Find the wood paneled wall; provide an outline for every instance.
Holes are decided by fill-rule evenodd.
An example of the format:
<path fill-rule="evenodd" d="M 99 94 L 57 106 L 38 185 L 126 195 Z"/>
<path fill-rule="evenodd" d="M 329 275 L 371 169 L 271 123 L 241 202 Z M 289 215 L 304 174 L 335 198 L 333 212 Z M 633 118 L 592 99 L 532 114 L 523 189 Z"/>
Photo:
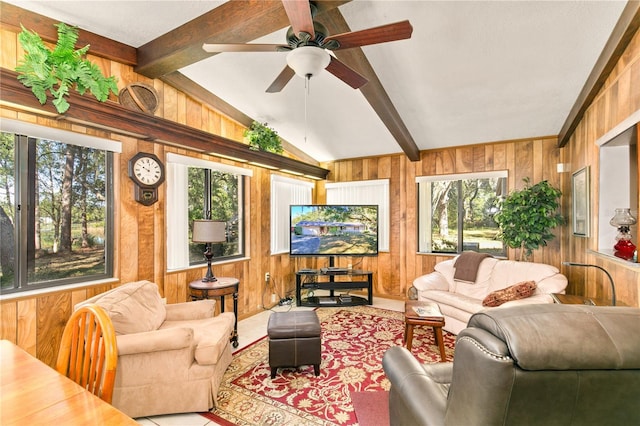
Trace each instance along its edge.
<path fill-rule="evenodd" d="M 417 253 L 417 224 L 418 214 L 416 177 L 504 170 L 508 171 L 508 189 L 524 187 L 523 178 L 530 178 L 532 183 L 547 179 L 554 186 L 560 186 L 560 177 L 556 170 L 560 155 L 556 136 L 531 139 L 492 143 L 454 148 L 423 151 L 419 162 L 411 162 L 403 155 L 398 155 L 338 161 L 322 165 L 331 171 L 327 181 L 340 182 L 375 179 L 390 179 L 390 251 L 373 258 L 362 258 L 362 267 L 374 271 L 374 295 L 383 297 L 403 298 L 415 277 L 431 271 L 436 263 L 449 258 L 448 256 Z M 546 247 L 534 253 L 532 260 L 560 266 L 559 238 L 556 238 Z M 318 183 L 318 202 L 323 203 L 327 199 L 323 183 Z M 354 263 L 360 259 L 341 259 L 342 264 Z M 510 251 L 509 256 L 514 258 L 514 252 Z M 557 235 L 564 231 L 558 228 Z"/>
<path fill-rule="evenodd" d="M 433 266 L 448 256 L 417 254 L 417 213 L 415 176 L 509 170 L 508 189 L 522 188 L 524 176 L 535 182 L 546 179 L 563 190 L 562 208 L 566 216 L 570 210 L 570 173 L 557 174 L 556 163 L 570 163 L 573 171 L 588 164 L 592 166 L 592 184 L 597 182 L 597 149 L 593 144 L 597 138 L 640 106 L 639 42 L 636 38 L 612 75 L 601 95 L 590 108 L 567 148 L 558 149 L 555 136 L 424 151 L 419 162 L 409 162 L 403 154 L 338 161 L 322 165 L 331 170 L 328 181 L 342 182 L 386 178 L 390 179 L 391 213 L 390 251 L 373 258 L 339 259 L 343 263 L 374 271 L 374 296 L 403 298 L 415 277 L 433 270 Z M 168 303 L 187 301 L 187 283 L 204 275 L 204 267 L 175 272 L 166 272 L 165 233 L 165 198 L 163 185 L 157 203 L 147 208 L 133 201 L 132 183 L 127 175 L 127 162 L 137 151 L 153 152 L 163 160 L 168 151 L 245 167 L 251 167 L 76 124 L 11 107 L 1 107 L 0 117 L 8 117 L 121 141 L 124 149 L 116 160 L 116 235 L 115 282 L 3 299 L 0 305 L 0 338 L 12 341 L 50 365 L 54 364 L 62 330 L 75 304 L 122 283 L 143 279 L 155 281 Z M 303 267 L 318 267 L 318 260 L 305 258 L 290 259 L 288 255 L 270 255 L 270 171 L 253 166 L 247 192 L 247 259 L 214 266 L 217 275 L 240 278 L 239 315 L 241 319 L 260 311 L 262 305 L 270 305 L 270 293 L 264 284 L 264 273 L 269 271 L 279 297 L 294 293 L 294 271 Z M 242 140 L 243 127 L 158 80 L 148 80 L 136 74 L 131 67 L 99 58 L 91 58 L 108 74 L 118 76 L 120 87 L 132 82 L 141 81 L 153 85 L 160 94 L 160 106 L 155 115 L 236 140 Z M 534 253 L 533 260 L 559 266 L 562 260 L 595 262 L 608 268 L 615 276 L 621 302 L 638 306 L 638 272 L 616 262 L 596 257 L 586 251 L 598 246 L 592 239 L 572 238 L 569 225 L 557 230 L 557 238 L 547 247 Z M 13 70 L 21 53 L 13 30 L 0 27 L 1 43 L 0 66 Z M 578 294 L 582 291 L 581 280 L 588 279 L 587 296 L 600 296 L 603 291 L 596 273 L 564 270 L 571 280 L 570 291 Z M 313 200 L 320 204 L 326 200 L 324 182 L 318 182 Z M 597 186 L 593 185 L 592 199 L 597 199 Z"/>
<path fill-rule="evenodd" d="M 598 227 L 611 225 L 598 223 L 599 209 L 606 209 L 613 216 L 614 208 L 620 206 L 599 206 L 599 149 L 595 142 L 601 137 L 632 114 L 640 109 L 640 33 L 636 33 L 619 61 L 609 76 L 600 92 L 588 109 L 563 151 L 563 163 L 569 163 L 571 172 L 590 165 L 591 173 L 591 210 L 592 226 L 590 238 L 573 237 L 569 228 L 561 240 L 563 260 L 568 260 L 599 265 L 610 272 L 616 284 L 618 302 L 632 306 L 640 306 L 640 266 L 595 253 L 598 247 Z M 609 282 L 604 274 L 593 268 L 565 267 L 563 271 L 570 281 L 568 292 L 590 297 L 610 299 Z M 565 202 L 563 203 L 565 214 L 570 214 L 571 202 L 571 173 L 565 173 L 561 179 Z M 634 241 L 638 242 L 638 236 L 634 236 Z"/>

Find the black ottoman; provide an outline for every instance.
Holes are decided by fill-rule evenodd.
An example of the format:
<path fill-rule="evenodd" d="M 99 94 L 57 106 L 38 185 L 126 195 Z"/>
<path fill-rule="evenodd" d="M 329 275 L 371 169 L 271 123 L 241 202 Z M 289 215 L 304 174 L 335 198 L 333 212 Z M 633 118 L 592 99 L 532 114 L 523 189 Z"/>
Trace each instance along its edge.
<path fill-rule="evenodd" d="M 271 369 L 271 379 L 275 378 L 278 367 L 296 367 L 304 365 L 313 365 L 316 377 L 320 374 L 321 352 L 321 329 L 317 314 L 313 311 L 291 311 L 289 312 L 273 312 L 269 318 L 267 330 L 269 341 L 269 365 Z"/>

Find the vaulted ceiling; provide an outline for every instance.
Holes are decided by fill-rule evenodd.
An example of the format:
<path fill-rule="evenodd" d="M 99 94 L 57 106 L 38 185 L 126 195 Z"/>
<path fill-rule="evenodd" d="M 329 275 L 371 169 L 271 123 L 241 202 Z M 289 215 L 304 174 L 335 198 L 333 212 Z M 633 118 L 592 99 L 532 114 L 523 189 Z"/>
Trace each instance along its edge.
<path fill-rule="evenodd" d="M 370 82 L 356 91 L 326 71 L 312 78 L 306 88 L 304 79 L 295 76 L 280 93 L 264 92 L 286 65 L 286 52 L 205 53 L 202 43 L 284 43 L 289 21 L 281 1 L 40 1 L 8 0 L 7 2 L 122 43 L 133 48 L 135 70 L 145 76 L 162 79 L 191 94 L 213 104 L 245 125 L 254 120 L 269 123 L 289 144 L 289 148 L 312 162 L 404 152 L 411 160 L 417 160 L 419 150 L 568 133 L 572 116 L 580 116 L 575 102 L 590 95 L 582 88 L 598 87 L 591 71 L 608 66 L 601 54 L 629 34 L 620 32 L 618 21 L 629 7 L 625 1 L 449 1 L 352 0 L 316 2 L 319 10 L 316 19 L 326 26 L 330 35 L 354 31 L 408 19 L 413 27 L 411 39 L 336 51 L 337 58 L 366 77 Z M 622 26 L 631 29 L 636 21 Z M 629 20 L 637 19 L 636 9 Z"/>

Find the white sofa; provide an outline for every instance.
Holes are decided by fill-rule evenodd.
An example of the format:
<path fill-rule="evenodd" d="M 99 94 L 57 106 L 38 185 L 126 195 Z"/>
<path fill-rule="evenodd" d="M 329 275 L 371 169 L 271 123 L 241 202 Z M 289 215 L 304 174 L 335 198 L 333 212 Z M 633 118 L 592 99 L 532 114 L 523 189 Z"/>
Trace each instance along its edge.
<path fill-rule="evenodd" d="M 479 265 L 475 282 L 467 282 L 454 279 L 456 257 L 436 264 L 434 272 L 418 277 L 413 281 L 413 285 L 417 291 L 417 300 L 436 302 L 445 318 L 445 330 L 457 334 L 467 326 L 467 322 L 473 314 L 484 309 L 497 309 L 484 307 L 482 303 L 486 296 L 495 291 L 526 281 L 535 281 L 536 289 L 532 296 L 522 299 L 505 302 L 497 308 L 521 304 L 554 303 L 551 293 L 564 293 L 567 283 L 567 279 L 556 267 L 547 264 L 501 260 L 490 257 L 483 259 Z"/>

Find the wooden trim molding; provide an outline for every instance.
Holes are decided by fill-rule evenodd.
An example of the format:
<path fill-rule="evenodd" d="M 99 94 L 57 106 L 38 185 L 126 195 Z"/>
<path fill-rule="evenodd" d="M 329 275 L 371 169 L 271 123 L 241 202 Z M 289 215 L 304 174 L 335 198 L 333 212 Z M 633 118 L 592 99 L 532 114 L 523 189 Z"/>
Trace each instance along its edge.
<path fill-rule="evenodd" d="M 559 133 L 558 147 L 562 147 L 566 145 L 588 108 L 604 85 L 606 80 L 618 62 L 634 35 L 640 27 L 640 1 L 628 1 L 610 37 L 589 76 Z"/>
<path fill-rule="evenodd" d="M 29 89 L 17 80 L 17 73 L 0 67 L 0 101 L 42 111 L 50 116 L 54 115 L 57 119 L 78 122 L 84 125 L 163 144 L 175 146 L 250 163 L 259 167 L 274 169 L 319 179 L 326 179 L 329 170 L 291 158 L 267 152 L 251 150 L 247 144 L 242 143 L 168 120 L 144 113 L 131 110 L 112 101 L 100 102 L 89 96 L 83 96 L 73 92 L 69 96 L 70 109 L 64 114 L 57 114 L 50 100 L 42 106 Z"/>

